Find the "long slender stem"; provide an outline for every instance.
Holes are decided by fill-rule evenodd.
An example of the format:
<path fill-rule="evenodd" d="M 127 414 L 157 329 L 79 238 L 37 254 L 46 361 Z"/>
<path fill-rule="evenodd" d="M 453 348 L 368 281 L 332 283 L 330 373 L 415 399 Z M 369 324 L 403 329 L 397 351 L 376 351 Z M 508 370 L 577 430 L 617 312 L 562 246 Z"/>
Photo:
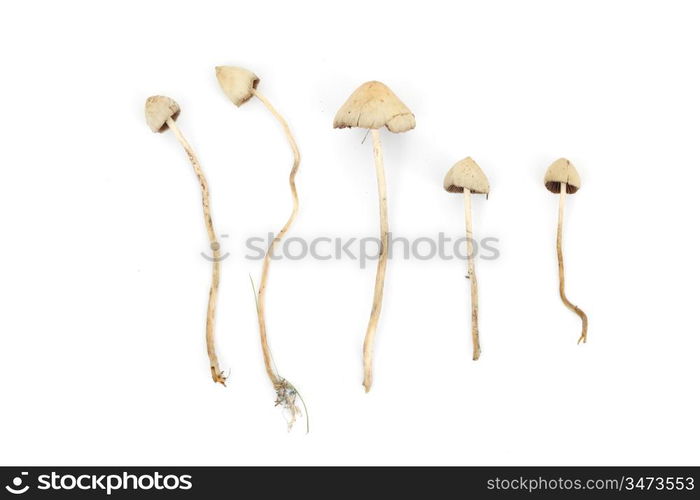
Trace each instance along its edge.
<path fill-rule="evenodd" d="M 271 258 L 275 248 L 288 231 L 297 216 L 299 208 L 299 203 L 295 180 L 300 162 L 300 154 L 297 146 L 288 124 L 261 92 L 254 88 L 253 93 L 266 107 L 282 125 L 293 154 L 293 163 L 289 178 L 289 182 L 293 204 L 292 212 L 286 223 L 270 244 L 263 262 L 262 271 L 258 293 L 258 319 L 259 329 L 266 371 L 269 378 L 277 389 L 283 381 L 276 370 L 268 342 L 265 318 L 265 296 Z"/>
<path fill-rule="evenodd" d="M 557 249 L 559 276 L 559 289 L 560 297 L 565 306 L 579 316 L 582 322 L 582 333 L 577 343 L 586 342 L 587 338 L 588 319 L 585 313 L 578 307 L 569 301 L 565 294 L 565 280 L 564 265 L 562 245 L 563 229 L 564 209 L 567 190 L 567 184 L 563 181 L 560 185 L 560 191 L 558 215 L 557 238 Z"/>
<path fill-rule="evenodd" d="M 478 324 L 478 291 L 474 260 L 474 248 L 471 200 L 471 194 L 470 190 L 465 188 L 464 191 L 465 213 L 467 246 L 468 272 L 471 288 L 471 328 L 473 348 L 473 360 L 478 360 L 481 352 L 480 346 Z"/>
<path fill-rule="evenodd" d="M 379 129 L 372 129 L 373 153 L 375 164 L 379 197 L 380 213 L 380 234 L 381 240 L 379 257 L 377 267 L 372 308 L 363 347 L 364 379 L 363 384 L 367 393 L 372 385 L 372 362 L 374 337 L 381 311 L 388 252 L 388 218 L 386 182 Z"/>
<path fill-rule="evenodd" d="M 206 331 L 206 343 L 212 378 L 217 383 L 225 384 L 226 378 L 220 369 L 215 348 L 215 320 L 218 291 L 220 279 L 220 245 L 217 240 L 211 215 L 209 189 L 208 185 L 200 164 L 192 148 L 187 141 L 173 119 L 169 118 L 167 124 L 183 147 L 188 156 L 200 184 L 205 225 L 213 254 L 212 261 L 212 275 L 207 312 Z"/>

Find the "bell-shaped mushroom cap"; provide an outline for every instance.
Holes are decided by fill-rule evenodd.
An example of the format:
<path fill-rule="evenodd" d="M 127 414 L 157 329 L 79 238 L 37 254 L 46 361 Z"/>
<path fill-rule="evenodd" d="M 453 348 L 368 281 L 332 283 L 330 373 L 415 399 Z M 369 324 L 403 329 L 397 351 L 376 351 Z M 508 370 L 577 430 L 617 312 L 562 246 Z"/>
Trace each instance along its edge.
<path fill-rule="evenodd" d="M 253 90 L 258 86 L 259 78 L 252 72 L 243 68 L 231 66 L 216 66 L 216 75 L 219 83 L 222 89 L 225 93 L 236 106 L 240 106 L 247 101 L 253 96 Z"/>
<path fill-rule="evenodd" d="M 466 189 L 473 193 L 484 194 L 488 195 L 490 187 L 488 180 L 483 172 L 476 162 L 471 157 L 467 157 L 454 165 L 448 172 L 445 177 L 443 185 L 446 191 L 453 193 L 462 193 Z"/>
<path fill-rule="evenodd" d="M 397 96 L 383 83 L 376 81 L 371 81 L 363 84 L 352 94 L 336 114 L 333 124 L 334 128 L 358 127 L 369 129 L 378 129 L 384 126 L 389 130 L 396 133 L 410 130 L 415 127 L 415 116 Z"/>
<path fill-rule="evenodd" d="M 145 107 L 145 113 L 147 124 L 153 132 L 162 132 L 168 128 L 166 122 L 168 118 L 176 119 L 180 111 L 179 105 L 171 98 L 164 96 L 151 96 L 146 100 Z"/>
<path fill-rule="evenodd" d="M 544 180 L 546 189 L 554 193 L 560 193 L 560 183 L 565 182 L 567 185 L 566 190 L 568 194 L 573 194 L 580 188 L 581 182 L 579 174 L 571 162 L 564 158 L 560 158 L 550 165 L 546 172 Z"/>

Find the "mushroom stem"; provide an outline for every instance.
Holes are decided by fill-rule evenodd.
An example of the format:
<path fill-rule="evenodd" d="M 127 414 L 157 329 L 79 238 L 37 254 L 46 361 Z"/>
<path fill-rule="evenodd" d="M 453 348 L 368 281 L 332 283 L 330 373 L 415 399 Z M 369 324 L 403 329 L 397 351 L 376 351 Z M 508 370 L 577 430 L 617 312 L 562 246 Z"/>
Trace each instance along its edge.
<path fill-rule="evenodd" d="M 220 245 L 217 240 L 211 215 L 209 189 L 208 184 L 198 160 L 193 150 L 172 118 L 168 118 L 166 122 L 168 126 L 173 132 L 188 156 L 200 184 L 205 224 L 213 254 L 212 261 L 212 275 L 207 312 L 206 331 L 206 343 L 212 378 L 217 383 L 225 384 L 226 378 L 220 369 L 216 353 L 214 333 L 217 298 L 220 279 Z"/>
<path fill-rule="evenodd" d="M 582 322 L 582 333 L 577 343 L 586 342 L 587 338 L 588 319 L 585 313 L 578 307 L 569 301 L 565 294 L 565 280 L 564 265 L 562 245 L 564 210 L 567 188 L 567 182 L 560 182 L 557 235 L 557 249 L 559 276 L 559 289 L 560 297 L 565 306 L 579 316 Z"/>
<path fill-rule="evenodd" d="M 473 349 L 473 360 L 478 360 L 481 352 L 480 346 L 478 324 L 478 291 L 474 260 L 473 229 L 472 221 L 471 190 L 464 188 L 465 215 L 466 227 L 467 254 L 468 266 L 468 277 L 470 281 L 471 291 L 471 326 Z"/>
<path fill-rule="evenodd" d="M 268 249 L 263 262 L 261 278 L 258 292 L 257 311 L 260 336 L 266 371 L 268 376 L 277 391 L 287 382 L 280 377 L 276 370 L 267 337 L 265 318 L 265 295 L 270 264 L 272 255 L 276 246 L 286 234 L 297 216 L 299 205 L 298 195 L 295 183 L 295 178 L 300 162 L 300 154 L 297 146 L 288 124 L 285 120 L 260 91 L 253 89 L 253 93 L 265 106 L 282 125 L 293 154 L 293 163 L 289 178 L 289 183 L 292 196 L 293 207 L 291 214 L 286 223 L 269 245 Z"/>
<path fill-rule="evenodd" d="M 386 182 L 379 129 L 371 129 L 373 144 L 373 153 L 377 177 L 380 211 L 380 251 L 378 260 L 372 308 L 363 348 L 364 378 L 363 384 L 367 393 L 372 385 L 372 361 L 374 336 L 381 311 L 388 252 L 388 218 Z"/>

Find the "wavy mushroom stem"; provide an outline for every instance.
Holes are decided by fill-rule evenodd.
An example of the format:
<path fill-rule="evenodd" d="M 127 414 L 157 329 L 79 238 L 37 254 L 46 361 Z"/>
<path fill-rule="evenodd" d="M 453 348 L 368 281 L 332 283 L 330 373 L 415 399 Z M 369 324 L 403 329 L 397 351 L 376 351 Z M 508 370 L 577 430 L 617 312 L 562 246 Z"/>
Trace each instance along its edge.
<path fill-rule="evenodd" d="M 557 249 L 559 276 L 559 291 L 560 297 L 565 306 L 579 316 L 582 322 L 582 333 L 577 343 L 585 343 L 587 339 L 588 318 L 584 312 L 578 307 L 569 301 L 565 294 L 565 280 L 564 265 L 562 245 L 563 229 L 564 209 L 567 190 L 567 184 L 563 181 L 560 185 L 557 234 Z"/>
<path fill-rule="evenodd" d="M 467 247 L 468 271 L 468 277 L 470 281 L 471 295 L 471 328 L 473 348 L 473 360 L 478 360 L 481 352 L 480 345 L 478 323 L 478 291 L 477 280 L 474 261 L 474 248 L 471 199 L 471 191 L 465 188 L 464 191 L 465 214 Z"/>
<path fill-rule="evenodd" d="M 383 162 L 382 149 L 379 130 L 372 128 L 373 152 L 375 164 L 379 197 L 380 213 L 380 235 L 381 239 L 380 250 L 377 267 L 372 307 L 363 347 L 364 378 L 363 383 L 366 392 L 370 391 L 373 377 L 372 368 L 373 346 L 374 338 L 381 311 L 388 253 L 388 220 L 387 197 L 386 180 Z"/>
<path fill-rule="evenodd" d="M 209 295 L 206 326 L 206 343 L 212 378 L 215 383 L 220 383 L 225 386 L 226 378 L 220 368 L 215 348 L 215 322 L 216 308 L 220 278 L 220 245 L 217 241 L 211 214 L 209 190 L 207 181 L 194 151 L 172 118 L 168 118 L 166 123 L 183 147 L 191 163 L 200 184 L 205 225 L 213 254 L 212 261 L 212 277 Z"/>
<path fill-rule="evenodd" d="M 300 162 L 300 153 L 289 126 L 286 121 L 259 90 L 254 89 L 253 93 L 265 106 L 282 125 L 293 154 L 293 163 L 289 178 L 289 182 L 293 205 L 291 214 L 286 223 L 271 242 L 264 258 L 257 300 L 258 324 L 266 371 L 269 378 L 278 394 L 278 399 L 286 408 L 291 410 L 294 417 L 294 402 L 290 395 L 296 395 L 296 391 L 291 391 L 288 382 L 277 373 L 268 342 L 265 318 L 265 296 L 271 258 L 277 245 L 287 233 L 298 214 L 299 202 L 295 181 Z"/>

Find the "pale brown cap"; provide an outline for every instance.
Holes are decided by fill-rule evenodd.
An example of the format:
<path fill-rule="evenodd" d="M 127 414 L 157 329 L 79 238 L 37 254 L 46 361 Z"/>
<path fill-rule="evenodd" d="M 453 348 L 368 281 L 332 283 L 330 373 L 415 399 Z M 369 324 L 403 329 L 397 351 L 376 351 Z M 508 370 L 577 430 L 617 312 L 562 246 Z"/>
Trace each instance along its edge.
<path fill-rule="evenodd" d="M 415 127 L 415 116 L 397 96 L 383 83 L 376 81 L 371 81 L 363 84 L 352 94 L 336 114 L 333 124 L 334 128 L 358 127 L 369 129 L 378 129 L 384 126 L 389 130 L 396 133 L 410 130 Z"/>
<path fill-rule="evenodd" d="M 253 90 L 258 87 L 259 79 L 253 72 L 243 68 L 231 66 L 216 66 L 216 75 L 219 83 L 222 89 L 225 93 L 236 106 L 240 106 L 247 101 L 253 96 Z"/>
<path fill-rule="evenodd" d="M 548 190 L 554 193 L 560 193 L 560 183 L 567 183 L 566 191 L 569 195 L 577 192 L 581 185 L 580 177 L 577 171 L 571 162 L 564 158 L 560 158 L 550 165 L 546 172 L 544 180 L 545 186 Z"/>
<path fill-rule="evenodd" d="M 484 173 L 475 161 L 471 157 L 467 157 L 454 165 L 448 172 L 445 177 L 443 185 L 446 191 L 453 193 L 462 193 L 466 189 L 473 193 L 488 195 L 490 188 L 488 180 Z"/>
<path fill-rule="evenodd" d="M 147 124 L 153 132 L 162 132 L 168 128 L 166 122 L 168 118 L 176 119 L 180 112 L 180 108 L 176 101 L 166 96 L 151 96 L 146 100 L 145 107 L 145 113 Z"/>

